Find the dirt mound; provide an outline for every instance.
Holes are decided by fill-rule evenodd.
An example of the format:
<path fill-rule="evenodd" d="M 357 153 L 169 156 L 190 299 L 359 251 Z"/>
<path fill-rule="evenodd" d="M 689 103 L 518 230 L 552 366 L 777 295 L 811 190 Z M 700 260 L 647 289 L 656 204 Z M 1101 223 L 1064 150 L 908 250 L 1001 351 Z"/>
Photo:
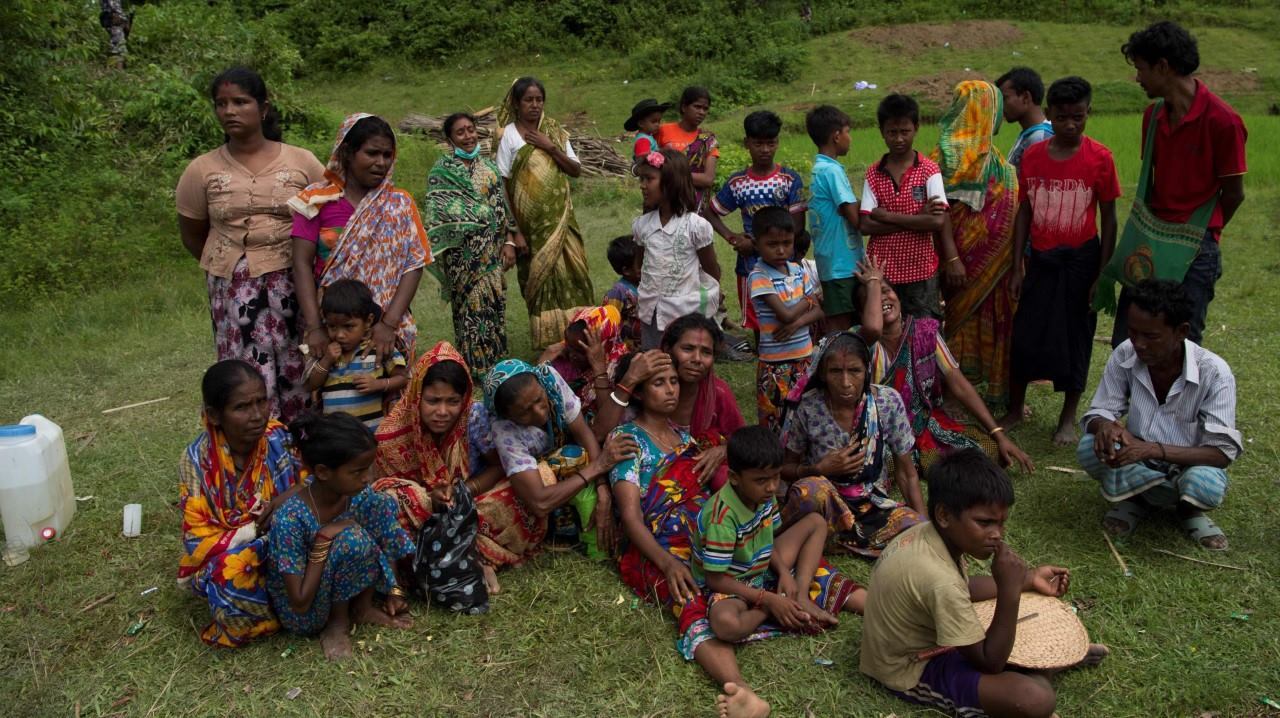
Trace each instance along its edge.
<path fill-rule="evenodd" d="M 981 49 L 1008 45 L 1022 39 L 1022 31 L 1011 23 L 993 20 L 976 20 L 944 24 L 927 23 L 859 28 L 850 32 L 850 37 L 860 42 L 889 50 L 945 47 L 962 50 Z"/>
<path fill-rule="evenodd" d="M 956 84 L 964 80 L 973 79 L 984 79 L 981 73 L 965 70 L 950 70 L 932 75 L 915 78 L 890 86 L 889 91 L 910 95 L 927 108 L 945 109 L 951 102 Z"/>
<path fill-rule="evenodd" d="M 1256 72 L 1246 72 L 1221 69 L 1200 70 L 1196 75 L 1201 80 L 1213 91 L 1217 94 L 1255 92 L 1262 87 Z"/>

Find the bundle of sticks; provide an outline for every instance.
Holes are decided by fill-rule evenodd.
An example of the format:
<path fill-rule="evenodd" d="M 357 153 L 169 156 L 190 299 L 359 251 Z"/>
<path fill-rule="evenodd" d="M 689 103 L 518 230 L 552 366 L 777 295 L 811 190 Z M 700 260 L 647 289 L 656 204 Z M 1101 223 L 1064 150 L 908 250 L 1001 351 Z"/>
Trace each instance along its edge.
<path fill-rule="evenodd" d="M 585 175 L 625 177 L 631 174 L 630 163 L 615 149 L 624 142 L 626 138 L 609 138 L 581 133 L 577 128 L 570 127 L 570 140 Z M 447 116 L 431 116 L 420 114 L 409 114 L 399 124 L 400 131 L 425 135 L 443 149 L 448 145 L 443 129 L 443 123 Z M 471 114 L 476 118 L 477 131 L 482 151 L 492 158 L 496 150 L 496 107 L 488 107 Z"/>

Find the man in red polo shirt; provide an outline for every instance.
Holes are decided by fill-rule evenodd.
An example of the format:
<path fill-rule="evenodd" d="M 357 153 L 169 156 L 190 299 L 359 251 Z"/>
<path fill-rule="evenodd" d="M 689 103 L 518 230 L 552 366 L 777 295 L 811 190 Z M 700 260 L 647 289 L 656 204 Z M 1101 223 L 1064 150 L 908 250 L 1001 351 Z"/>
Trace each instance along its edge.
<path fill-rule="evenodd" d="M 1121 51 L 1136 69 L 1136 80 L 1150 98 L 1162 98 L 1164 103 L 1153 124 L 1151 105 L 1146 109 L 1143 122 L 1143 142 L 1147 132 L 1154 131 L 1153 180 L 1148 204 L 1155 215 L 1168 222 L 1186 222 L 1197 208 L 1216 196 L 1217 202 L 1199 251 L 1182 280 L 1182 287 L 1195 305 L 1188 339 L 1201 343 L 1209 303 L 1214 298 L 1214 285 L 1222 273 L 1219 245 L 1221 232 L 1244 200 L 1243 177 L 1246 171 L 1245 146 L 1248 133 L 1239 115 L 1193 75 L 1200 63 L 1196 39 L 1176 22 L 1163 21 L 1133 33 Z M 1112 342 L 1113 348 L 1128 338 L 1126 318 L 1130 292 L 1127 288 L 1120 293 Z"/>

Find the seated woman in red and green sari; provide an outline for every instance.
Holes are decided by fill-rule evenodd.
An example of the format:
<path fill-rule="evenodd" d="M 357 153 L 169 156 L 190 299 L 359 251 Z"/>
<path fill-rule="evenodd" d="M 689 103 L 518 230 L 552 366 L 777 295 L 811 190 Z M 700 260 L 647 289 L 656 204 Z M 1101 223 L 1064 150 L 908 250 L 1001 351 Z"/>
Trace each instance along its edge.
<path fill-rule="evenodd" d="M 178 570 L 178 585 L 207 600 L 213 619 L 201 632 L 201 639 L 213 646 L 236 647 L 253 638 L 274 633 L 281 627 L 270 608 L 265 579 L 269 526 L 272 513 L 299 486 L 300 466 L 289 432 L 282 423 L 269 418 L 270 406 L 265 382 L 252 364 L 231 358 L 212 365 L 202 379 L 205 429 L 187 449 L 179 463 L 181 513 L 183 518 L 183 551 Z"/>
<path fill-rule="evenodd" d="M 940 457 L 967 448 L 981 448 L 1007 468 L 1016 463 L 1028 472 L 1034 469 L 1032 461 L 1001 428 L 978 393 L 962 372 L 943 338 L 939 322 L 933 318 L 904 316 L 897 296 L 871 258 L 860 263 L 858 297 L 861 303 L 861 325 L 856 329 L 872 347 L 871 380 L 891 387 L 898 392 L 907 410 L 915 442 L 912 456 L 919 470 L 923 471 Z M 963 406 L 979 426 L 962 424 L 950 415 L 943 406 L 946 396 Z"/>
<path fill-rule="evenodd" d="M 616 464 L 608 476 L 623 525 L 625 541 L 619 564 L 621 578 L 636 595 L 654 601 L 675 614 L 680 637 L 676 645 L 686 660 L 696 660 L 719 685 L 731 684 L 748 691 L 737 662 L 733 644 L 716 638 L 710 628 L 707 602 L 689 567 L 694 529 L 700 510 L 711 494 L 707 483 L 715 473 L 699 471 L 699 446 L 687 430 L 674 422 L 682 384 L 678 371 L 669 364 L 651 371 L 634 389 L 631 403 L 636 413 L 634 419 L 615 429 L 609 439 L 634 441 L 635 455 Z M 811 597 L 821 609 L 834 614 L 861 588 L 822 561 L 810 588 Z M 766 623 L 741 642 L 759 640 L 783 634 L 783 629 Z M 618 363 L 617 377 L 625 375 L 634 356 L 626 356 Z M 853 603 L 860 608 L 864 591 Z"/>

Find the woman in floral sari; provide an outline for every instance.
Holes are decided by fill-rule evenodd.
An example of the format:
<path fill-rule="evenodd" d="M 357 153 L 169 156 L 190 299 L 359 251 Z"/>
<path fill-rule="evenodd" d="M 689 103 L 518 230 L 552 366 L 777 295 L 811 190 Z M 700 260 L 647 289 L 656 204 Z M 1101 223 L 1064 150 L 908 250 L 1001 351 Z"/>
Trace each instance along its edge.
<path fill-rule="evenodd" d="M 723 336 L 718 324 L 698 312 L 676 318 L 665 331 L 659 349 L 635 354 L 606 401 L 601 402 L 593 426 L 597 432 L 610 429 L 628 420 L 630 415 L 626 402 L 631 390 L 648 380 L 653 373 L 671 367 L 675 368 L 680 384 L 679 397 L 671 419 L 696 441 L 700 450 L 694 467 L 701 481 L 709 481 L 712 491 L 719 489 L 727 481 L 726 444 L 729 436 L 745 425 L 734 395 L 728 384 L 714 374 L 714 360 Z"/>
<path fill-rule="evenodd" d="M 613 387 L 610 378 L 618 361 L 627 351 L 622 335 L 621 317 L 616 307 L 606 306 L 585 308 L 577 312 L 565 329 L 563 341 L 548 347 L 538 363 L 549 363 L 565 381 L 582 403 L 583 410 L 598 440 L 602 440 L 612 426 L 600 428 L 595 426 L 594 421 L 601 401 Z"/>
<path fill-rule="evenodd" d="M 269 526 L 272 512 L 300 485 L 299 463 L 287 427 L 270 417 L 266 383 L 250 363 L 233 359 L 219 362 L 206 371 L 202 384 L 204 430 L 187 449 L 179 463 L 180 509 L 183 519 L 183 550 L 178 569 L 178 585 L 207 600 L 213 619 L 201 632 L 201 638 L 211 646 L 236 647 L 253 638 L 277 632 L 280 626 L 270 609 L 265 577 Z"/>
<path fill-rule="evenodd" d="M 377 433 L 378 446 L 375 468 L 378 478 L 373 485 L 374 490 L 389 494 L 397 501 L 399 523 L 415 538 L 423 524 L 438 507 L 452 503 L 453 492 L 462 487 L 475 499 L 482 531 L 476 541 L 491 594 L 500 590 L 495 569 L 506 557 L 527 554 L 530 537 L 519 529 L 529 522 L 517 515 L 513 489 L 505 479 L 492 441 L 489 418 L 480 404 L 474 402 L 472 376 L 461 354 L 449 343 L 441 341 L 419 359 L 400 402 L 382 422 Z"/>
<path fill-rule="evenodd" d="M 341 279 L 354 279 L 367 284 L 382 312 L 371 333 L 380 358 L 397 348 L 412 362 L 417 331 L 410 309 L 424 266 L 431 261 L 430 245 L 412 195 L 392 183 L 396 152 L 395 137 L 389 125 L 379 117 L 361 113 L 348 116 L 341 126 L 322 182 L 311 185 L 287 202 L 294 212 L 293 235 L 294 274 L 300 307 L 308 328 L 303 336 L 312 358 L 322 357 L 329 340 L 321 320 L 319 294 L 325 287 Z"/>
<path fill-rule="evenodd" d="M 861 325 L 855 328 L 872 347 L 871 381 L 889 386 L 898 392 L 906 408 L 915 438 L 912 454 L 918 470 L 922 472 L 943 456 L 967 448 L 981 448 L 1007 468 L 1016 462 L 1028 472 L 1034 469 L 1032 461 L 1001 428 L 980 396 L 961 371 L 942 335 L 940 323 L 932 317 L 912 317 L 903 314 L 897 294 L 884 278 L 873 258 L 868 258 L 859 265 L 857 299 L 862 305 Z M 978 425 L 963 424 L 951 416 L 943 405 L 947 397 L 960 404 Z"/>
<path fill-rule="evenodd" d="M 702 507 L 710 495 L 706 473 L 698 469 L 699 444 L 673 420 L 683 382 L 671 364 L 649 371 L 648 378 L 635 386 L 631 403 L 637 414 L 633 420 L 617 428 L 609 438 L 634 441 L 635 455 L 616 464 L 609 476 L 619 509 L 627 545 L 618 563 L 622 580 L 638 596 L 654 601 L 675 614 L 679 634 L 677 646 L 686 660 L 696 660 L 719 685 L 730 683 L 745 687 L 732 644 L 714 637 L 708 617 L 708 602 L 689 569 L 692 531 Z M 823 609 L 836 614 L 860 587 L 822 561 L 809 588 L 811 600 Z M 782 629 L 768 622 L 741 642 L 756 641 L 784 634 Z M 618 378 L 625 376 L 634 357 L 626 356 L 618 363 Z M 860 606 L 865 593 L 854 602 Z"/>
<path fill-rule="evenodd" d="M 438 159 L 429 174 L 427 194 L 428 212 L 427 228 L 435 260 L 430 269 L 440 282 L 444 298 L 451 304 L 455 337 L 459 349 L 475 378 L 482 378 L 495 363 L 507 353 L 505 280 L 502 273 L 515 264 L 518 248 L 525 246 L 523 236 L 509 219 L 505 191 L 495 163 L 481 155 L 475 118 L 467 113 L 455 113 L 444 120 L 443 130 L 452 148 L 451 153 Z"/>
<path fill-rule="evenodd" d="M 529 313 L 531 342 L 535 348 L 542 348 L 558 341 L 576 308 L 595 304 L 597 300 L 588 271 L 588 261 L 570 197 L 569 177 L 580 177 L 581 166 L 569 140 L 568 132 L 544 114 L 545 88 L 537 78 L 523 77 L 513 84 L 499 111 L 497 166 L 507 185 L 507 194 L 517 225 L 529 243 L 529 253 L 518 261 L 519 280 Z"/>
<path fill-rule="evenodd" d="M 549 530 L 548 519 L 553 519 L 558 539 L 575 542 L 580 535 L 570 512 L 576 510 L 582 538 L 589 555 L 613 551 L 615 526 L 608 484 L 600 480 L 621 456 L 630 455 L 630 443 L 609 442 L 602 450 L 581 412 L 581 403 L 557 372 L 548 365 L 532 366 L 516 358 L 500 361 L 485 379 L 484 408 L 491 421 L 491 431 L 505 480 L 498 487 L 509 485 L 512 490 L 496 525 L 488 526 L 482 513 L 480 531 L 482 536 L 499 536 L 493 543 L 502 549 L 489 556 L 496 565 L 517 565 L 536 553 Z M 508 532 L 519 534 L 510 541 L 504 539 Z"/>
<path fill-rule="evenodd" d="M 851 330 L 829 334 L 817 347 L 805 382 L 791 393 L 782 437 L 788 461 L 782 466 L 782 476 L 790 485 L 782 513 L 784 526 L 790 526 L 810 513 L 820 513 L 829 521 L 829 544 L 868 558 L 876 558 L 890 540 L 911 526 L 928 519 L 915 465 L 910 456 L 914 439 L 901 398 L 894 389 L 873 383 L 870 372 L 871 349 L 864 338 Z M 891 475 L 905 501 L 892 498 Z"/>
<path fill-rule="evenodd" d="M 992 142 L 1002 118 L 1003 100 L 1000 90 L 988 82 L 974 80 L 958 83 L 952 105 L 941 120 L 941 137 L 931 157 L 940 167 L 947 191 L 955 244 L 967 276 L 963 288 L 947 297 L 945 323 L 946 338 L 966 377 L 983 391 L 983 398 L 991 405 L 1001 406 L 1007 402 L 1012 326 L 1016 306 L 1009 285 L 1013 263 L 1013 228 L 1019 200 L 1016 172 Z"/>

